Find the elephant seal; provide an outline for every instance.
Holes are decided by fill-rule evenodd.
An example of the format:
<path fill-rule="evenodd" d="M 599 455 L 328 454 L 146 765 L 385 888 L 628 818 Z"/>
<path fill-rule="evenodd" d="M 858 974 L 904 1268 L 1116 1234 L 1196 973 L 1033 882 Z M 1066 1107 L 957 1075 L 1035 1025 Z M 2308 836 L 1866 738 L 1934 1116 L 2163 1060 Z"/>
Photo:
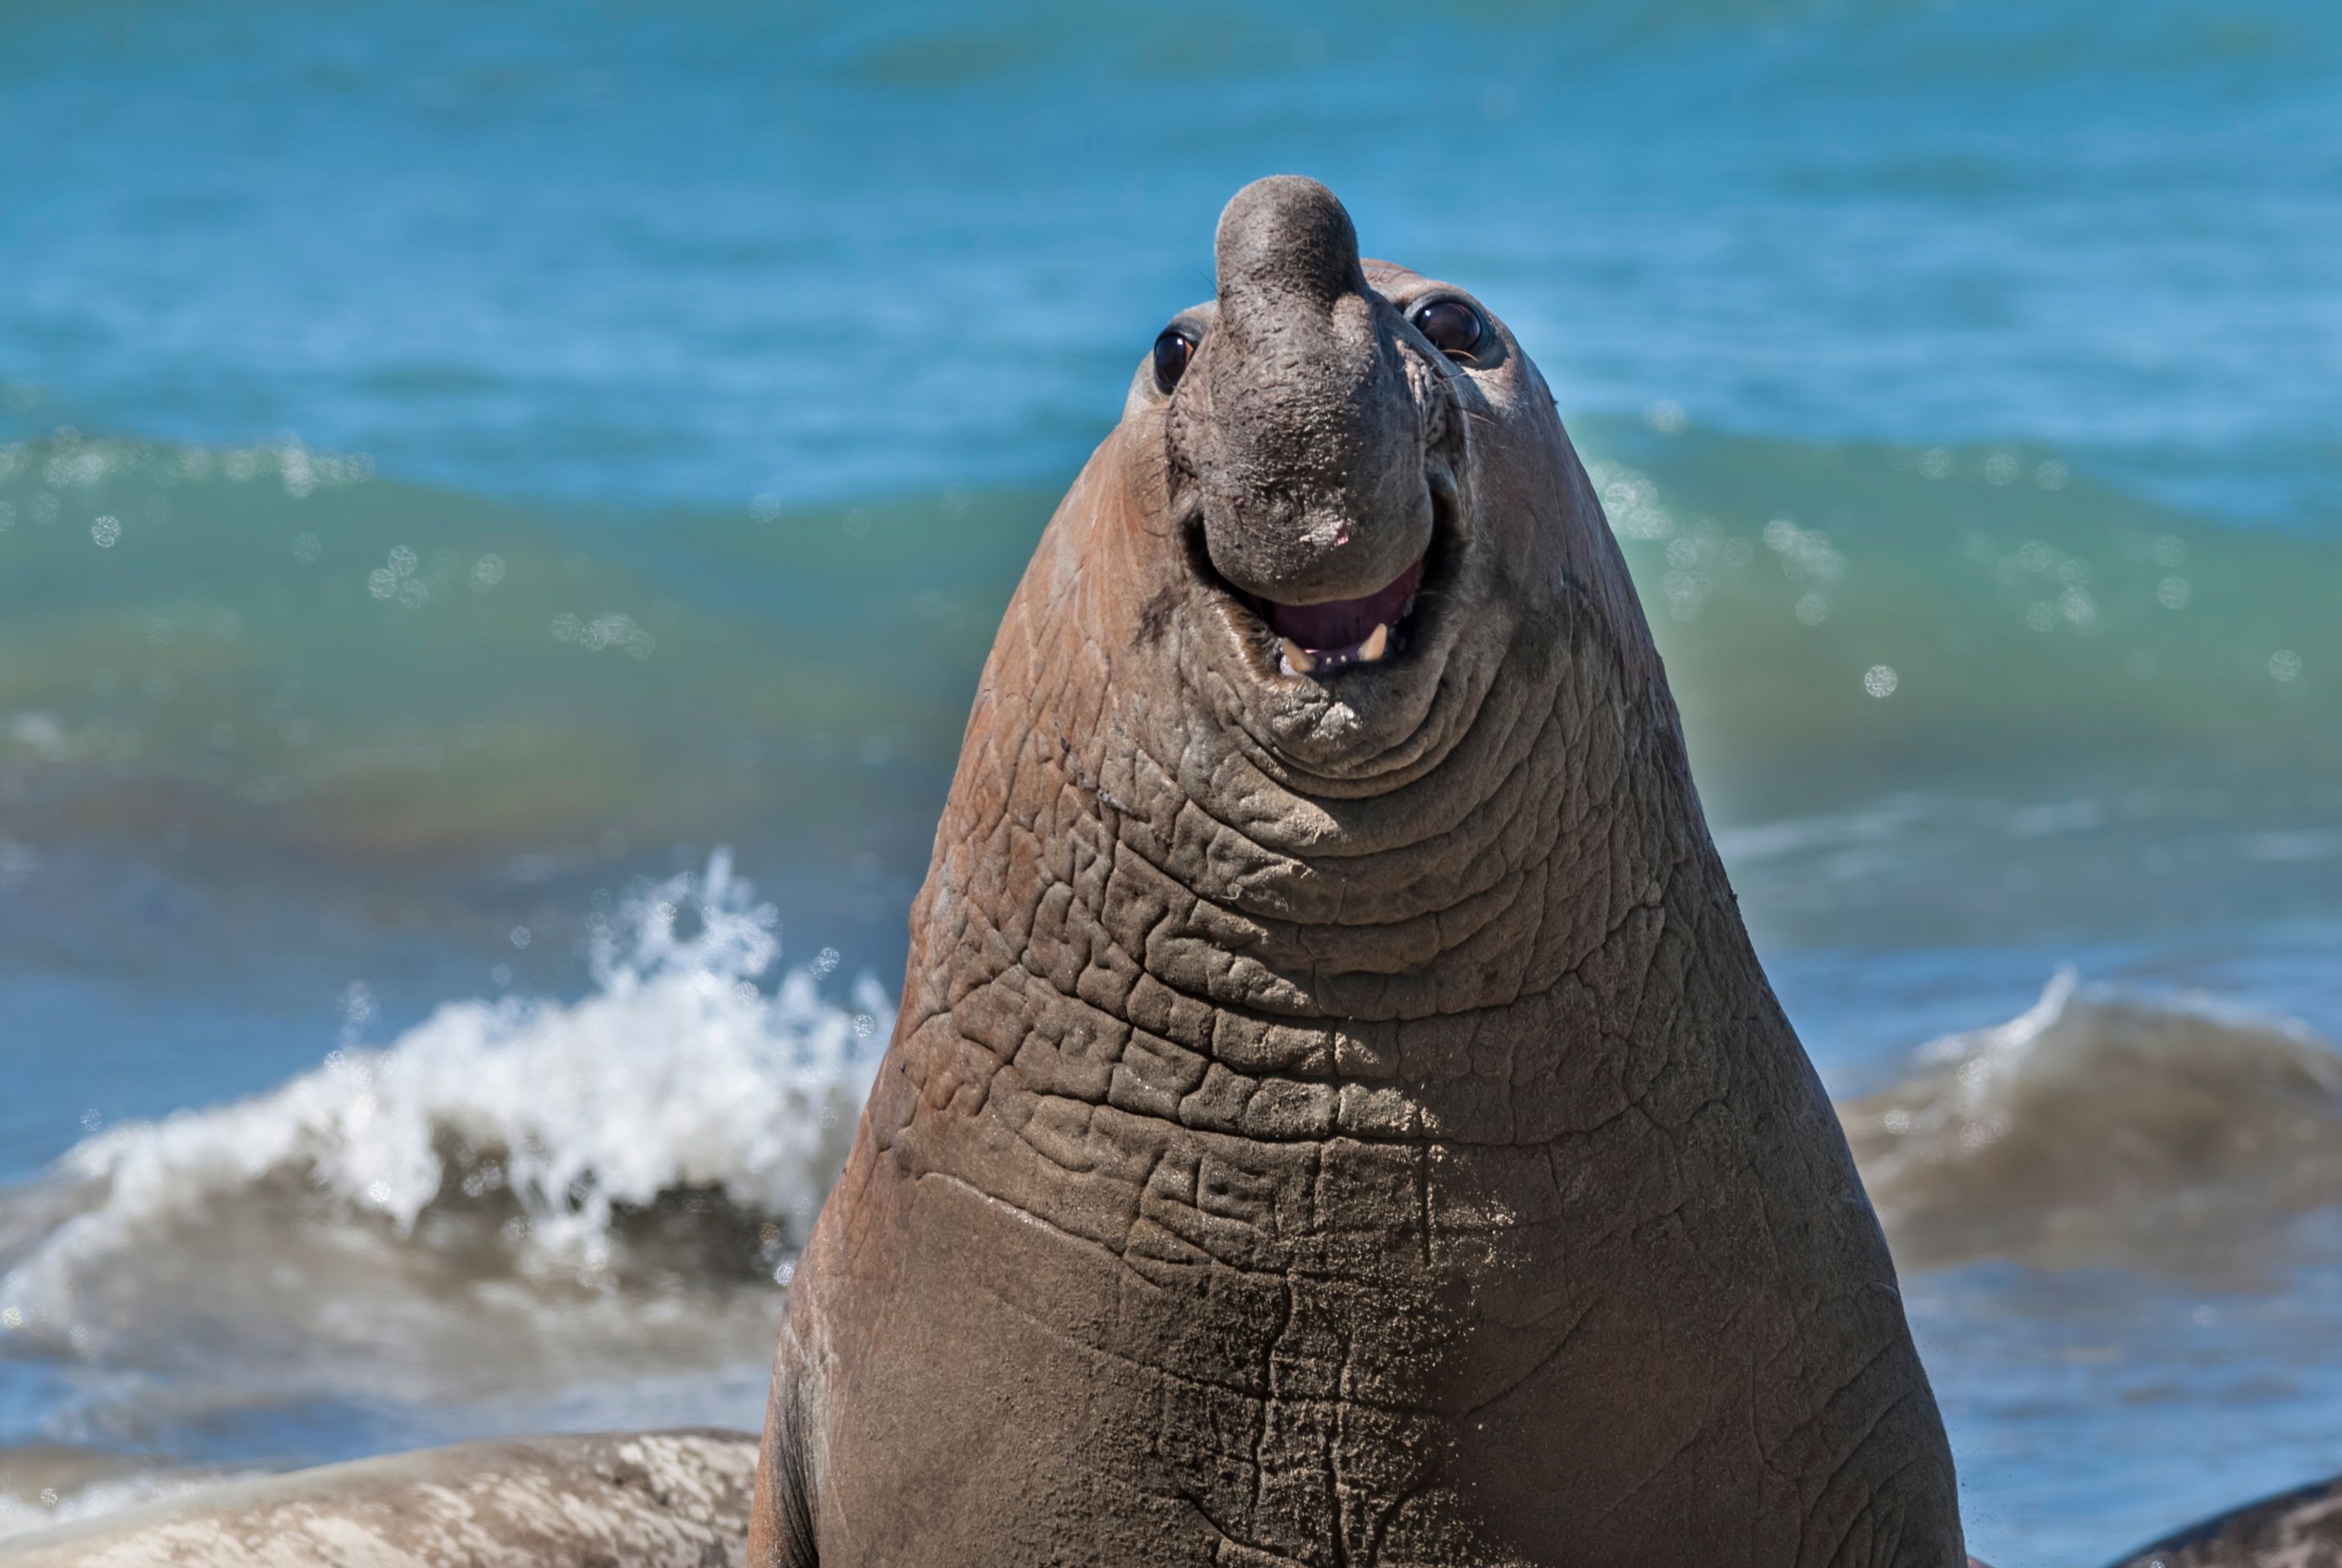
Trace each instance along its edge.
<path fill-rule="evenodd" d="M 534 1438 L 472 1443 L 228 1484 L 0 1543 L 10 1568 L 732 1568 L 740 1563 L 756 1449 L 746 1433 L 680 1432 Z"/>
<path fill-rule="evenodd" d="M 1216 300 L 1176 316 L 1136 375 L 1122 415 L 1050 519 L 988 656 L 913 924 L 900 1014 L 846 1167 L 799 1259 L 777 1351 L 750 1535 L 755 1568 L 1650 1564 L 1957 1568 L 1964 1560 L 1953 1464 L 1885 1245 L 1831 1108 L 1754 955 L 1693 789 L 1677 716 L 1623 562 L 1541 376 L 1506 327 L 1467 293 L 1360 255 L 1349 215 L 1321 185 L 1277 176 L 1240 191 L 1217 225 Z"/>

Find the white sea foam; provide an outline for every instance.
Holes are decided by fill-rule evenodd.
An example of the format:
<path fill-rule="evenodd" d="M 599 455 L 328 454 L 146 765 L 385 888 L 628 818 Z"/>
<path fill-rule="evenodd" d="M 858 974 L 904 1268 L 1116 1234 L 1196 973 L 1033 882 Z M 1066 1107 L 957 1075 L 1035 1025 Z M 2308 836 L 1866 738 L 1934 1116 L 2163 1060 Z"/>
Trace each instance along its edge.
<path fill-rule="evenodd" d="M 345 1341 L 376 1333 L 398 1288 L 460 1295 L 466 1282 L 496 1280 L 507 1296 L 550 1280 L 574 1298 L 596 1295 L 628 1245 L 628 1216 L 682 1202 L 723 1212 L 729 1235 L 752 1237 L 726 1271 L 734 1281 L 786 1255 L 835 1177 L 894 1017 L 891 1001 L 867 978 L 840 1004 L 821 994 L 819 964 L 779 974 L 776 918 L 718 853 L 705 872 L 640 888 L 619 915 L 593 928 L 595 989 L 577 1001 L 449 1002 L 383 1049 L 344 1048 L 320 1066 L 254 1100 L 115 1127 L 74 1147 L 38 1191 L 1 1200 L 0 1323 L 87 1349 L 157 1336 L 173 1315 L 198 1313 L 232 1327 L 237 1307 Z M 384 1263 L 437 1249 L 436 1263 Z"/>

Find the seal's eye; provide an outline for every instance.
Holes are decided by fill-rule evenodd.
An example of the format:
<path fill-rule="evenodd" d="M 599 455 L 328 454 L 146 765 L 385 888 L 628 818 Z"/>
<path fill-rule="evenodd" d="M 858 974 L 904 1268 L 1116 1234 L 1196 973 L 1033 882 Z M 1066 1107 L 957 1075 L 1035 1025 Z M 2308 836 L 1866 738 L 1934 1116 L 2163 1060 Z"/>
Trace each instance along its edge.
<path fill-rule="evenodd" d="M 1472 306 L 1459 300 L 1443 299 L 1425 305 L 1413 315 L 1412 322 L 1432 345 L 1448 357 L 1469 357 L 1485 335 L 1485 325 L 1479 315 Z"/>
<path fill-rule="evenodd" d="M 1192 357 L 1195 344 L 1176 327 L 1166 329 L 1156 340 L 1153 349 L 1153 366 L 1155 381 L 1159 390 L 1167 394 L 1179 380 Z"/>

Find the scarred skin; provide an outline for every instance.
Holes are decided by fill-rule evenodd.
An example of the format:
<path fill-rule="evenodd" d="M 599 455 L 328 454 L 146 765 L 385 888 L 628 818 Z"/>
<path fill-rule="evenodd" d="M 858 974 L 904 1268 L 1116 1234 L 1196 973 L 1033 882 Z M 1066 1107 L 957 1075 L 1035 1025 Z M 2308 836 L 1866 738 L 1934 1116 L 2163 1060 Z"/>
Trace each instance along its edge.
<path fill-rule="evenodd" d="M 1621 558 L 1539 374 L 1493 315 L 1471 356 L 1450 363 L 1409 321 L 1423 302 L 1461 292 L 1358 255 L 1347 215 L 1320 185 L 1284 177 L 1246 187 L 1221 220 L 1218 299 L 1181 317 L 1199 346 L 1167 395 L 1143 365 L 1122 416 L 1050 521 L 986 667 L 913 926 L 901 1014 L 847 1164 L 798 1265 L 777 1355 L 748 1556 L 760 1568 L 1575 1564 L 1953 1565 L 1964 1561 L 1952 1463 L 1883 1242 L 1831 1109 L 1755 958 L 1689 779 L 1678 720 Z M 1294 604 L 1372 594 L 1429 546 L 1426 589 L 1390 659 L 1316 678 L 1286 673 L 1248 595 Z"/>

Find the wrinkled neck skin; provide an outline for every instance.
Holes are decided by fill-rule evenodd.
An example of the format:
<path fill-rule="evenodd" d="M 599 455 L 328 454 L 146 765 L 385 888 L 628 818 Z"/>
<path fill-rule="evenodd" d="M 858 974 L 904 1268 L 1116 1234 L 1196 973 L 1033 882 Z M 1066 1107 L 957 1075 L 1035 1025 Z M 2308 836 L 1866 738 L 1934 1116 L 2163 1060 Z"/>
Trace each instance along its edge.
<path fill-rule="evenodd" d="M 1347 1050 L 1395 1024 L 1503 1006 L 1577 971 L 1635 910 L 1657 910 L 1680 874 L 1686 914 L 1724 888 L 1692 796 L 1678 724 L 1623 565 L 1540 379 L 1528 375 L 1519 406 L 1492 411 L 1471 383 L 1443 389 L 1469 440 L 1456 481 L 1475 534 L 1440 610 L 1472 624 L 1442 626 L 1436 679 L 1416 678 L 1366 712 L 1309 689 L 1262 696 L 1243 649 L 1204 621 L 1230 611 L 1194 591 L 1188 546 L 1164 524 L 1170 458 L 1156 422 L 1140 415 L 1110 436 L 1062 504 L 1006 618 L 981 687 L 930 880 L 912 924 L 922 940 L 906 981 L 906 1039 L 919 1013 L 965 991 L 967 944 L 1042 976 L 1062 974 L 1067 958 L 1029 946 L 1062 921 L 1095 984 L 1153 980 L 1186 999 L 1240 1011 L 1259 1030 L 1289 1023 Z M 1141 930 L 1108 906 L 1125 894 L 1162 911 Z M 1279 1070 L 1333 1072 L 1326 1044 L 1308 1048 Z M 1076 915 L 1116 942 L 1104 950 L 1074 931 Z M 1004 902 L 987 885 L 1006 870 L 1017 890 Z"/>

